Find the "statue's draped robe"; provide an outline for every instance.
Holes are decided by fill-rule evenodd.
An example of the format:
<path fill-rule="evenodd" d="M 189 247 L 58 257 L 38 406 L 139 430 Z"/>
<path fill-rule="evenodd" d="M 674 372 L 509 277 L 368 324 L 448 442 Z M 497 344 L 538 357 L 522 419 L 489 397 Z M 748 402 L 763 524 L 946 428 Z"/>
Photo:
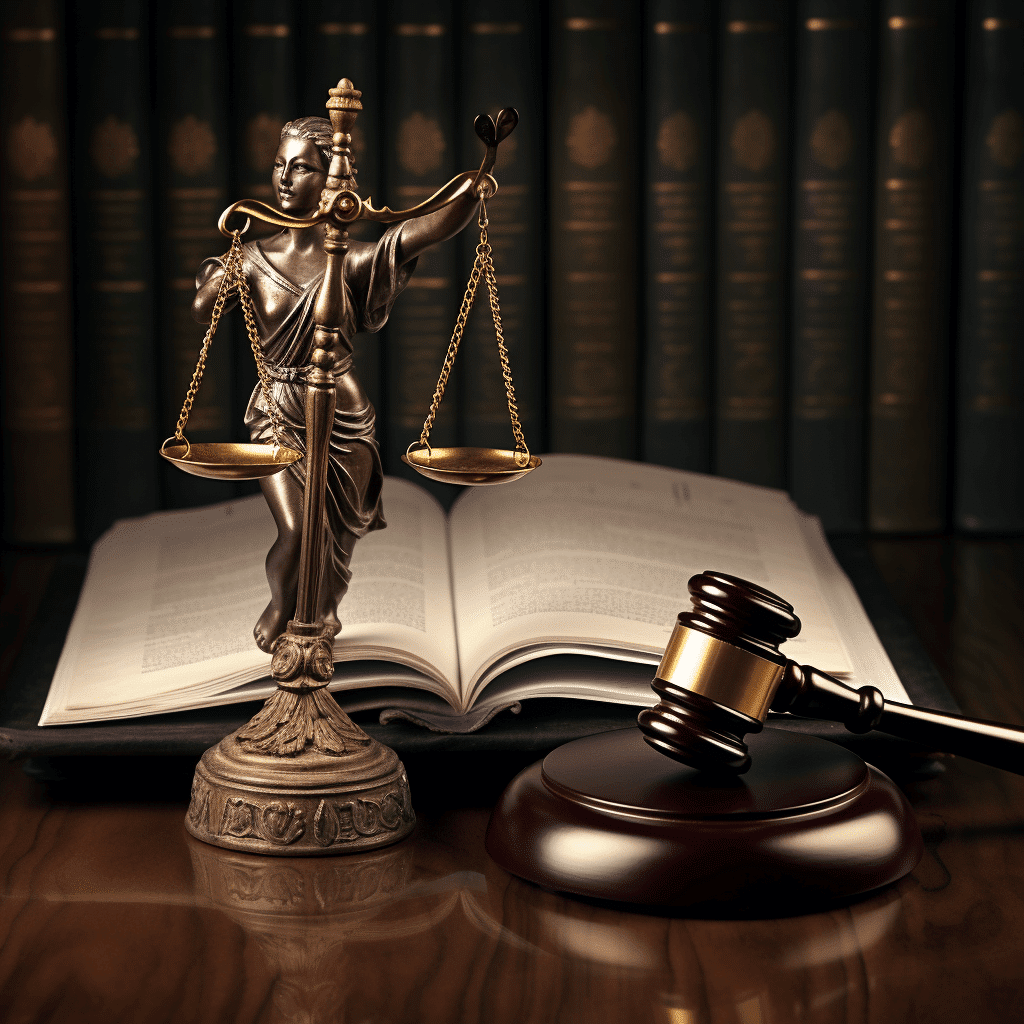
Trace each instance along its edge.
<path fill-rule="evenodd" d="M 305 378 L 314 349 L 314 308 L 323 274 L 302 288 L 287 279 L 271 265 L 257 242 L 243 244 L 244 269 L 252 293 L 277 288 L 294 296 L 294 305 L 274 327 L 262 322 L 258 297 L 254 303 L 264 358 L 272 381 L 270 398 L 278 413 L 282 443 L 305 454 Z M 330 535 L 334 577 L 344 587 L 349 580 L 348 557 L 339 542 L 345 532 L 358 537 L 386 525 L 381 509 L 382 467 L 374 432 L 375 412 L 367 399 L 357 408 L 349 407 L 345 390 L 340 390 L 329 445 L 326 494 L 326 522 Z M 397 264 L 398 225 L 393 226 L 375 243 L 350 242 L 349 263 L 358 269 L 355 275 L 346 274 L 346 322 L 339 326 L 347 342 L 359 331 L 375 332 L 385 325 L 393 302 L 403 289 L 417 261 L 410 261 L 403 267 Z M 244 419 L 254 441 L 273 441 L 272 424 L 260 385 L 255 386 Z M 302 458 L 285 469 L 304 489 L 306 460 Z M 358 482 L 366 472 L 353 473 L 352 466 L 364 466 L 368 454 L 372 467 L 365 487 Z M 335 371 L 350 371 L 352 358 L 341 357 Z"/>

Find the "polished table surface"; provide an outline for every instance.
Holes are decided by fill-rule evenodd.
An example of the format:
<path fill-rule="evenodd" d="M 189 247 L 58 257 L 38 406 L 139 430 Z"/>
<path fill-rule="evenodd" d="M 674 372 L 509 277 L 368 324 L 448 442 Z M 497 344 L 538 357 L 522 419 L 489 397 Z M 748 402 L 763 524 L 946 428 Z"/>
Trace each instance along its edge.
<path fill-rule="evenodd" d="M 905 787 L 924 834 L 927 853 L 910 877 L 851 906 L 776 920 L 711 920 L 632 912 L 552 894 L 507 876 L 482 849 L 489 805 L 516 766 L 510 758 L 465 763 L 451 756 L 408 766 L 420 823 L 411 840 L 374 854 L 300 861 L 235 855 L 189 840 L 183 828 L 191 766 L 174 761 L 99 759 L 64 766 L 66 780 L 41 782 L 13 763 L 0 776 L 0 1022 L 101 1021 L 600 1022 L 922 1022 L 1024 1020 L 1024 778 L 958 759 L 940 777 Z M 1024 724 L 1024 541 L 924 539 L 873 541 L 872 554 L 966 714 Z M 31 581 L 46 571 L 43 557 L 33 572 L 7 562 L 4 628 L 16 647 L 21 619 L 32 613 Z"/>

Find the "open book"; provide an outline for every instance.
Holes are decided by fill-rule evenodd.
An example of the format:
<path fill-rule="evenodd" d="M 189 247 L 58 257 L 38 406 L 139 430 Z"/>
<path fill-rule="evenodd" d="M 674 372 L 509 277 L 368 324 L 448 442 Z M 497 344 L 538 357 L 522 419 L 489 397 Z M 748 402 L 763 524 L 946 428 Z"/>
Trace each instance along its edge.
<path fill-rule="evenodd" d="M 336 640 L 333 691 L 343 691 L 346 709 L 403 706 L 457 715 L 501 707 L 531 697 L 573 697 L 637 705 L 656 702 L 649 684 L 679 612 L 690 608 L 687 579 L 704 570 L 723 571 L 765 586 L 793 604 L 804 628 L 783 650 L 790 658 L 842 677 L 878 686 L 887 699 L 908 699 L 847 577 L 836 564 L 817 520 L 799 511 L 784 492 L 645 464 L 580 456 L 550 455 L 540 469 L 512 485 L 466 489 L 447 514 L 428 492 L 401 479 L 387 478 L 383 495 L 387 526 L 356 544 L 351 586 L 339 609 L 344 628 Z M 252 627 L 270 597 L 262 565 L 276 528 L 261 496 L 119 522 L 96 543 L 77 608 L 39 724 L 79 723 L 203 707 L 270 695 L 269 658 L 254 645 Z"/>

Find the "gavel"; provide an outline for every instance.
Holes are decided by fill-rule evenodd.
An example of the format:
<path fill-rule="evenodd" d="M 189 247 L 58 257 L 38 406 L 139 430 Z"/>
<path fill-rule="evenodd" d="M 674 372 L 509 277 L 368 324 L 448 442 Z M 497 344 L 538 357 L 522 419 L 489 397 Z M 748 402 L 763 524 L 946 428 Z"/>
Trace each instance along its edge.
<path fill-rule="evenodd" d="M 933 750 L 947 752 L 1024 775 L 1024 729 L 920 708 L 885 699 L 880 691 L 870 684 L 855 688 L 811 666 L 802 666 L 780 654 L 779 645 L 799 634 L 801 626 L 792 606 L 775 594 L 743 579 L 717 572 L 704 572 L 688 580 L 693 609 L 680 613 L 652 684 L 661 702 L 640 713 L 638 723 L 647 743 L 663 754 L 695 769 L 724 774 L 743 774 L 752 762 L 743 736 L 761 731 L 769 710 L 842 723 L 853 733 L 877 730 L 917 742 Z"/>

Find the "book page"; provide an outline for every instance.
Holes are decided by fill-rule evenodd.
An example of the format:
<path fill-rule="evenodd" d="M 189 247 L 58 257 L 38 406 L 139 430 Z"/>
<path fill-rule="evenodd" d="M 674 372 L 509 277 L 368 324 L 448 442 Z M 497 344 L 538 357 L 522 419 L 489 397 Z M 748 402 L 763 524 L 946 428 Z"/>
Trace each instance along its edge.
<path fill-rule="evenodd" d="M 470 704 L 489 677 L 488 666 L 513 650 L 531 647 L 534 655 L 581 649 L 579 645 L 613 646 L 649 661 L 663 652 L 678 613 L 691 607 L 686 581 L 700 571 L 715 570 L 746 578 L 783 596 L 797 608 L 804 628 L 783 650 L 788 656 L 831 672 L 849 673 L 851 667 L 807 549 L 796 510 L 785 493 L 715 477 L 624 461 L 552 454 L 536 472 L 509 486 L 477 489 L 462 496 L 451 513 L 450 527 L 463 700 Z"/>
<path fill-rule="evenodd" d="M 277 531 L 262 495 L 216 505 L 120 521 L 97 542 L 40 724 L 108 719 L 215 703 L 218 694 L 269 675 L 270 657 L 256 647 L 251 630 L 270 597 L 263 563 Z M 376 658 L 400 661 L 431 678 L 423 683 L 454 698 L 454 679 L 457 673 L 445 517 L 440 505 L 426 492 L 403 480 L 386 478 L 383 501 L 388 528 L 366 535 L 354 547 L 351 586 L 340 607 L 343 629 L 335 643 L 335 661 Z M 332 689 L 349 689 L 341 669 Z M 355 672 L 351 687 L 365 686 L 367 681 Z"/>

